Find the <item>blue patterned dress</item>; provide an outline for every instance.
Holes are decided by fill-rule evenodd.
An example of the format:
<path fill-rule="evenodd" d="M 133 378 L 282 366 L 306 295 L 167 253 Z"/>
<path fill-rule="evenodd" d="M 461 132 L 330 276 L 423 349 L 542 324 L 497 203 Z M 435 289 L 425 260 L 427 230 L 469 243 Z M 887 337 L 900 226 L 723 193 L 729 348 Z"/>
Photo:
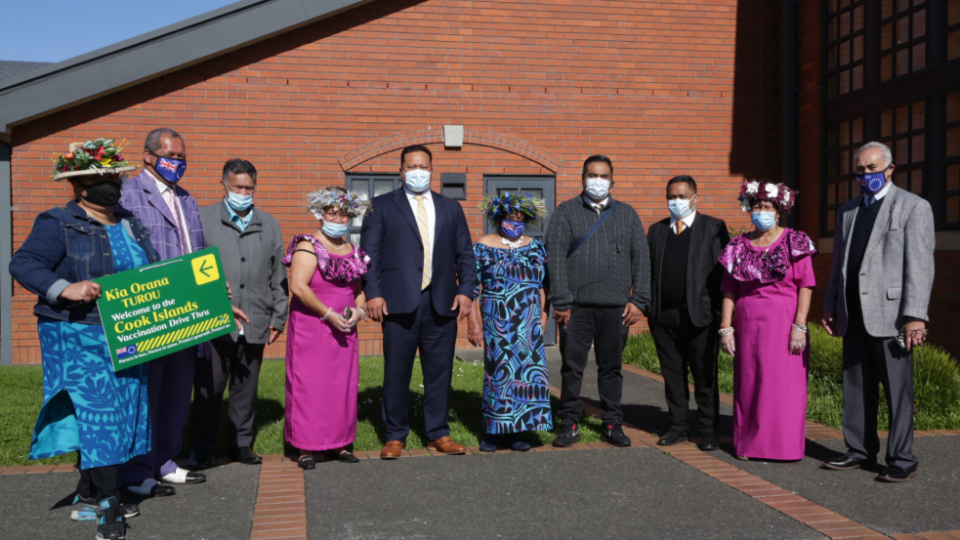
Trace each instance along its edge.
<path fill-rule="evenodd" d="M 474 245 L 479 282 L 482 288 L 479 297 L 483 323 L 485 346 L 485 373 L 482 403 L 485 431 L 492 434 L 504 434 L 538 430 L 547 431 L 552 429 L 552 414 L 541 318 L 540 291 L 544 286 L 547 253 L 542 243 L 534 238 L 528 246 L 516 249 L 493 248 L 479 243 Z"/>
<path fill-rule="evenodd" d="M 81 469 L 120 464 L 150 450 L 150 422 L 148 413 L 147 364 L 137 365 L 114 373 L 102 325 L 69 322 L 40 317 L 38 325 L 43 367 L 44 403 L 36 422 L 29 459 L 40 459 L 79 450 Z M 147 255 L 121 224 L 106 227 L 109 237 L 116 273 L 148 264 Z"/>

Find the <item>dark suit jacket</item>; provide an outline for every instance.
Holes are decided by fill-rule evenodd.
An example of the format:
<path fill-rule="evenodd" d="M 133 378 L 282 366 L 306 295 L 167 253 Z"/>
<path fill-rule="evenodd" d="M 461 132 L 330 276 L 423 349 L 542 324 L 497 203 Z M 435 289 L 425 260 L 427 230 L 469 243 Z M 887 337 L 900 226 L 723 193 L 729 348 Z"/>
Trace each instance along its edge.
<path fill-rule="evenodd" d="M 361 248 L 370 258 L 370 268 L 365 279 L 365 291 L 367 300 L 381 297 L 386 301 L 388 314 L 413 313 L 419 307 L 423 269 L 423 246 L 415 217 L 403 187 L 372 199 L 373 210 L 364 219 L 361 232 Z M 432 191 L 432 199 L 436 214 L 434 232 L 431 288 L 433 305 L 438 313 L 452 316 L 457 313 L 451 310 L 455 296 L 459 294 L 474 298 L 477 285 L 476 265 L 470 232 L 462 208 L 457 202 Z"/>
<path fill-rule="evenodd" d="M 713 319 L 715 313 L 720 311 L 722 302 L 721 284 L 723 269 L 718 260 L 730 239 L 725 221 L 698 212 L 689 231 L 691 235 L 686 280 L 686 301 L 691 321 L 697 328 L 709 325 Z M 648 317 L 654 325 L 660 310 L 662 265 L 667 236 L 670 232 L 670 217 L 651 225 L 647 236 L 650 248 L 652 271 L 652 301 Z"/>

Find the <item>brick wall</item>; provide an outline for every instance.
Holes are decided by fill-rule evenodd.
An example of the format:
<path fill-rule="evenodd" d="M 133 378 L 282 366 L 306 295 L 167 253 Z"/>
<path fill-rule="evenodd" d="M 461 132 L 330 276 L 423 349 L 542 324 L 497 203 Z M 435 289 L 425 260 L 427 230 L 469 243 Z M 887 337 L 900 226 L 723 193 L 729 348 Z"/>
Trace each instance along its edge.
<path fill-rule="evenodd" d="M 395 172 L 398 151 L 356 153 L 376 141 L 456 124 L 499 143 L 492 145 L 467 144 L 461 151 L 447 151 L 434 142 L 436 171 L 467 173 L 469 200 L 463 202 L 475 235 L 482 229 L 477 207 L 484 174 L 556 174 L 558 202 L 578 194 L 580 164 L 587 155 L 600 152 L 611 156 L 616 166 L 615 196 L 637 208 L 646 225 L 666 215 L 662 186 L 673 174 L 692 174 L 701 184 L 701 209 L 740 227 L 748 223 L 733 201 L 741 175 L 770 176 L 778 171 L 776 104 L 778 13 L 761 0 L 701 0 L 686 2 L 591 1 L 486 2 L 383 0 L 13 129 L 14 248 L 23 242 L 37 213 L 66 201 L 70 190 L 49 180 L 50 157 L 73 141 L 98 135 L 130 139 L 136 149 L 149 130 L 162 125 L 177 129 L 187 140 L 190 168 L 183 184 L 204 205 L 219 199 L 219 170 L 226 158 L 243 157 L 255 163 L 261 173 L 256 205 L 280 219 L 286 237 L 315 228 L 316 223 L 304 210 L 304 194 L 325 185 L 343 185 L 346 172 Z M 40 361 L 30 294 L 17 285 L 14 298 L 14 364 Z M 369 323 L 361 329 L 363 355 L 380 352 L 379 329 Z M 283 357 L 283 342 L 268 349 L 268 357 Z"/>

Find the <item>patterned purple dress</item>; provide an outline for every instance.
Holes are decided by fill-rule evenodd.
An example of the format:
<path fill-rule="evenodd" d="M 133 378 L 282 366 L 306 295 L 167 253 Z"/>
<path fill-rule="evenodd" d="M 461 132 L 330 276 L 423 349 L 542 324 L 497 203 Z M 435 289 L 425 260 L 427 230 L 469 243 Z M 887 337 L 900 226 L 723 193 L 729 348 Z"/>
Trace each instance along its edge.
<path fill-rule="evenodd" d="M 768 248 L 753 248 L 745 235 L 731 241 L 719 259 L 725 270 L 722 291 L 736 294 L 734 378 L 734 442 L 736 454 L 752 458 L 779 460 L 799 460 L 804 457 L 807 396 L 807 379 L 809 368 L 809 343 L 801 355 L 790 355 L 789 344 L 791 328 L 796 316 L 799 289 L 815 287 L 816 283 L 812 265 L 812 256 L 817 253 L 814 244 L 805 233 L 785 228 L 779 239 Z"/>
<path fill-rule="evenodd" d="M 290 302 L 288 322 L 288 337 L 286 345 L 286 374 L 285 439 L 298 449 L 313 451 L 336 449 L 352 443 L 356 436 L 358 385 L 359 381 L 358 340 L 355 327 L 350 333 L 343 333 L 334 328 L 294 296 Z M 358 248 L 345 255 L 330 254 L 319 240 L 309 235 L 297 235 L 291 242 L 282 263 L 289 266 L 300 241 L 311 241 L 318 260 L 318 267 L 309 285 L 320 301 L 337 313 L 343 313 L 344 308 L 355 306 L 355 296 L 360 286 L 361 278 L 368 270 L 367 258 Z"/>

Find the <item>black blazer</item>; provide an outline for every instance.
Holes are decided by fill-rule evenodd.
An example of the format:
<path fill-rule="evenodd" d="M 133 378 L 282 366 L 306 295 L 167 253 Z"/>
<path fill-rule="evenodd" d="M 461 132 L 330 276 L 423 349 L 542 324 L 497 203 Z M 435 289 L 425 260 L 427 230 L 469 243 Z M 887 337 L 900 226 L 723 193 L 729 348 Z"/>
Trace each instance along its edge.
<path fill-rule="evenodd" d="M 709 325 L 714 320 L 714 313 L 720 312 L 722 303 L 721 282 L 723 274 L 723 269 L 718 260 L 730 239 L 726 224 L 723 220 L 711 217 L 698 211 L 693 223 L 689 230 L 691 235 L 686 280 L 686 301 L 691 321 L 697 328 Z M 670 217 L 651 225 L 647 237 L 650 247 L 652 278 L 651 282 L 652 296 L 651 307 L 647 315 L 654 325 L 660 310 L 662 265 L 667 236 L 670 232 Z"/>
<path fill-rule="evenodd" d="M 374 198 L 372 211 L 363 220 L 360 247 L 370 258 L 370 268 L 365 277 L 364 289 L 368 300 L 381 297 L 386 301 L 388 314 L 411 313 L 418 310 L 423 272 L 423 246 L 415 217 L 403 187 L 394 191 Z M 433 305 L 437 313 L 453 316 L 457 313 L 451 310 L 455 296 L 459 294 L 473 298 L 477 283 L 476 263 L 470 233 L 461 204 L 432 191 L 432 199 L 436 215 L 434 233 L 431 288 Z"/>

